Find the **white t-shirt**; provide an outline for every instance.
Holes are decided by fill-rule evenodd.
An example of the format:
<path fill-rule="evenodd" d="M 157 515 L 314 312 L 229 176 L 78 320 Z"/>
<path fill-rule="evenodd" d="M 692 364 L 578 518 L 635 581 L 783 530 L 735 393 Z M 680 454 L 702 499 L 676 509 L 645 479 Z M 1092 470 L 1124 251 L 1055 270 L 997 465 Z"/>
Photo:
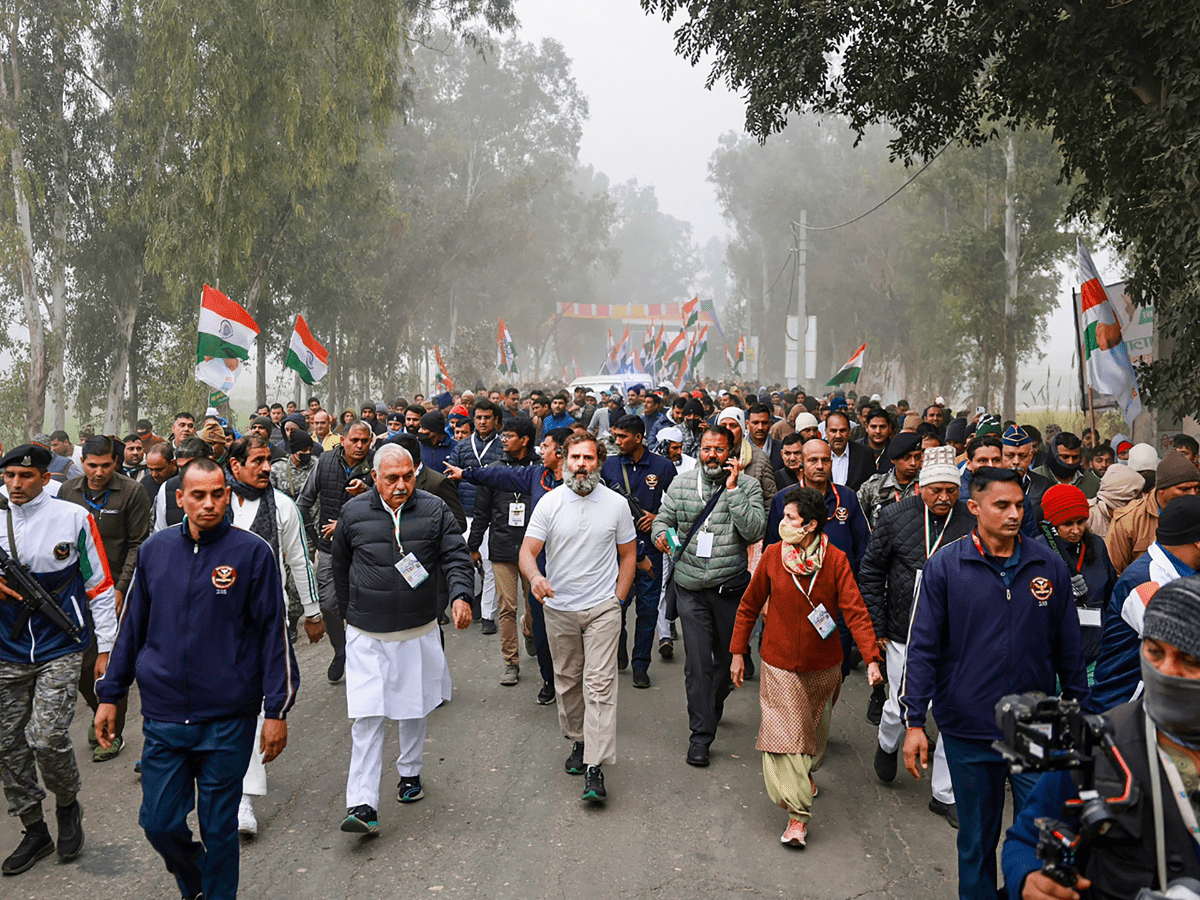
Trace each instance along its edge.
<path fill-rule="evenodd" d="M 636 537 L 632 514 L 625 498 L 600 483 L 590 494 L 582 497 L 563 484 L 544 496 L 534 508 L 525 535 L 545 543 L 546 575 L 556 594 L 547 599 L 545 605 L 560 611 L 584 611 L 614 596 L 619 569 L 617 545 L 632 542 Z"/>

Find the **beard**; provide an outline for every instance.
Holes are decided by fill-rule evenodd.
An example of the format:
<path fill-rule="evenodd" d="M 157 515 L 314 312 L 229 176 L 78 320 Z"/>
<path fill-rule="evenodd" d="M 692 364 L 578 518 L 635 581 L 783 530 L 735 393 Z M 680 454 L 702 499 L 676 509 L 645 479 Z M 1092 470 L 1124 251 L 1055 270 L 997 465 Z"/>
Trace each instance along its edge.
<path fill-rule="evenodd" d="M 717 482 L 722 480 L 727 477 L 728 473 L 723 464 L 719 463 L 703 464 L 703 473 L 706 480 L 713 482 Z"/>
<path fill-rule="evenodd" d="M 593 470 L 582 478 L 578 477 L 582 470 L 572 470 L 569 466 L 568 471 L 569 477 L 566 482 L 567 486 L 576 493 L 581 496 L 585 496 L 591 493 L 599 483 L 601 479 L 600 470 Z"/>

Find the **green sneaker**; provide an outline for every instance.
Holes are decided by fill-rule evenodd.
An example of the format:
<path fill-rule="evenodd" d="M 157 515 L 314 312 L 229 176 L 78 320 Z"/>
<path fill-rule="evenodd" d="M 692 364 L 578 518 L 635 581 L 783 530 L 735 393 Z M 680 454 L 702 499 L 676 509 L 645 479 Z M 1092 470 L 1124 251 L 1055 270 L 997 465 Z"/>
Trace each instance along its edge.
<path fill-rule="evenodd" d="M 98 745 L 93 752 L 93 762 L 102 762 L 109 761 L 116 758 L 122 750 L 124 745 L 123 737 L 117 736 L 112 742 L 108 750 Z"/>
<path fill-rule="evenodd" d="M 99 745 L 98 739 L 96 738 L 95 731 L 94 721 L 88 726 L 87 741 L 90 747 L 97 748 Z"/>

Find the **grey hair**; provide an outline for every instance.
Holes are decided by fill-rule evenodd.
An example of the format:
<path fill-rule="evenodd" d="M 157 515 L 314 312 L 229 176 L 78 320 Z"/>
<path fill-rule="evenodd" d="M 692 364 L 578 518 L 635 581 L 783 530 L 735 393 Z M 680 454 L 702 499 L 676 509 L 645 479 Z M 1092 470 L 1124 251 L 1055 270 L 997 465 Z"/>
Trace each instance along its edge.
<path fill-rule="evenodd" d="M 386 462 L 394 457 L 404 460 L 408 460 L 411 464 L 415 464 L 410 453 L 400 445 L 393 443 L 386 443 L 376 450 L 373 462 L 373 468 L 378 469 Z"/>

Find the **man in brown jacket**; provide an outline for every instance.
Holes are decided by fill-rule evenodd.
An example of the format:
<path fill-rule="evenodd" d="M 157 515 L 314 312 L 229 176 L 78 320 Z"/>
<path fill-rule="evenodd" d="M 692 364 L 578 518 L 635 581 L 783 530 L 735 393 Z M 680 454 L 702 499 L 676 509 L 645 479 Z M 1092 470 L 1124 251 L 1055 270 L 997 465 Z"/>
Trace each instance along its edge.
<path fill-rule="evenodd" d="M 138 549 L 149 533 L 151 505 L 145 490 L 138 482 L 116 471 L 123 453 L 116 442 L 106 436 L 94 436 L 81 446 L 84 475 L 69 479 L 62 486 L 58 499 L 74 503 L 88 510 L 95 521 L 114 582 L 118 618 L 136 566 Z M 123 698 L 118 707 L 115 736 L 109 748 L 99 747 L 93 729 L 89 729 L 89 742 L 93 748 L 93 761 L 100 762 L 116 758 L 123 746 L 123 730 L 127 701 Z M 90 646 L 84 653 L 79 690 L 94 714 L 97 705 L 93 673 L 98 648 L 94 636 Z"/>
<path fill-rule="evenodd" d="M 1110 559 L 1118 574 L 1122 573 L 1126 567 L 1145 552 L 1150 545 L 1155 541 L 1160 511 L 1176 497 L 1200 493 L 1200 471 L 1181 453 L 1168 453 L 1156 468 L 1154 488 L 1149 494 L 1114 514 L 1109 532 L 1105 540 Z"/>

